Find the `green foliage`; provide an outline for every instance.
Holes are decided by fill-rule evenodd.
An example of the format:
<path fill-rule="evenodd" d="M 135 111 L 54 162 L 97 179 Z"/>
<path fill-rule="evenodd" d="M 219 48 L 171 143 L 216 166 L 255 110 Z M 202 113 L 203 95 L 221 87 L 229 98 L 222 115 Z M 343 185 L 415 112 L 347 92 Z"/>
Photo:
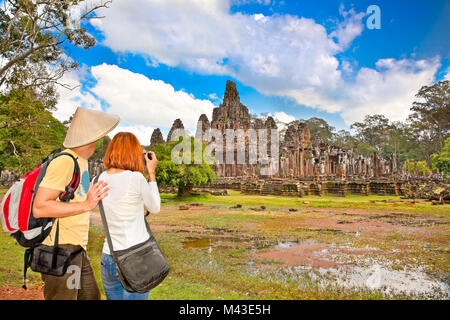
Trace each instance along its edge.
<path fill-rule="evenodd" d="M 171 142 L 166 145 L 160 144 L 156 145 L 153 149 L 158 159 L 158 165 L 156 169 L 156 178 L 159 185 L 166 186 L 174 186 L 178 188 L 178 195 L 183 196 L 188 195 L 194 186 L 197 186 L 213 182 L 216 178 L 215 173 L 211 166 L 203 161 L 201 164 L 194 164 L 194 137 L 187 137 L 191 141 L 190 146 L 191 148 L 190 163 L 175 164 L 172 158 L 172 151 L 182 140 Z M 183 150 L 179 153 L 182 155 L 190 150 Z M 202 144 L 202 153 L 204 150 L 206 145 Z"/>
<path fill-rule="evenodd" d="M 379 151 L 381 151 L 383 145 L 388 141 L 389 127 L 389 120 L 385 116 L 381 115 L 369 115 L 365 117 L 363 122 L 356 122 L 351 125 L 351 129 L 354 129 L 356 132 L 356 137 L 369 145 L 375 147 Z"/>
<path fill-rule="evenodd" d="M 437 167 L 444 175 L 445 177 L 449 172 L 450 174 L 450 137 L 445 140 L 445 142 L 444 146 L 441 151 L 441 152 L 432 155 L 431 157 L 433 165 Z"/>
<path fill-rule="evenodd" d="M 58 97 L 56 85 L 70 87 L 59 82 L 65 72 L 77 68 L 78 64 L 67 56 L 63 45 L 68 43 L 86 50 L 95 44 L 95 39 L 86 31 L 84 22 L 96 17 L 95 10 L 106 7 L 111 1 L 91 3 L 80 0 L 44 0 L 40 1 L 20 0 L 3 1 L 0 7 L 0 55 L 3 59 L 0 69 L 0 170 L 9 169 L 21 175 L 33 168 L 54 149 L 60 148 L 65 136 L 66 128 L 51 115 L 50 111 L 55 109 Z"/>
<path fill-rule="evenodd" d="M 352 150 L 357 154 L 360 154 L 367 157 L 371 156 L 375 151 L 377 151 L 375 147 L 371 146 L 364 142 L 352 136 L 349 131 L 341 130 L 334 136 L 333 144 L 345 149 Z"/>
<path fill-rule="evenodd" d="M 110 142 L 111 142 L 111 138 L 109 136 L 105 136 L 103 140 L 102 145 L 99 149 L 95 151 L 93 155 L 92 154 L 91 159 L 95 160 L 96 159 L 103 159 Z"/>
<path fill-rule="evenodd" d="M 62 145 L 66 132 L 64 125 L 54 118 L 51 114 L 37 98 L 33 91 L 28 90 L 26 91 L 13 91 L 8 95 L 0 96 L 0 170 L 9 169 L 21 174 L 25 173 L 34 168 L 52 151 Z"/>
<path fill-rule="evenodd" d="M 315 117 L 314 117 L 305 121 L 310 131 L 311 137 L 319 137 L 326 143 L 332 143 L 333 139 L 334 133 L 335 128 L 331 126 L 323 119 Z"/>
<path fill-rule="evenodd" d="M 79 65 L 67 56 L 63 44 L 69 43 L 75 46 L 87 49 L 95 45 L 95 40 L 83 26 L 83 22 L 95 17 L 95 10 L 106 6 L 110 1 L 92 3 L 80 0 L 42 0 L 38 1 L 22 0 L 9 0 L 1 2 L 0 11 L 0 55 L 4 59 L 0 69 L 0 84 L 6 91 L 31 88 L 43 103 L 50 108 L 55 107 L 57 98 L 55 87 L 66 71 L 76 69 Z"/>
<path fill-rule="evenodd" d="M 356 131 L 355 139 L 367 150 L 372 149 L 372 154 L 375 150 L 382 158 L 389 159 L 393 154 L 397 154 L 397 159 L 402 162 L 412 158 L 417 159 L 426 159 L 425 152 L 420 146 L 417 137 L 413 132 L 412 127 L 406 123 L 400 122 L 390 122 L 384 115 L 367 115 L 362 122 L 355 122 L 350 127 Z M 357 153 L 365 154 L 363 150 L 356 149 Z"/>
<path fill-rule="evenodd" d="M 418 144 L 419 148 L 423 153 L 425 159 L 430 163 L 431 161 L 431 154 L 437 153 L 444 145 L 445 139 L 450 136 L 450 81 L 447 80 L 436 83 L 430 86 L 423 86 L 416 95 L 417 99 L 410 110 L 414 112 L 409 116 L 408 121 L 411 128 L 411 132 Z"/>
<path fill-rule="evenodd" d="M 428 175 L 429 175 L 430 171 L 428 167 L 427 163 L 424 159 L 423 161 L 417 161 L 417 174 L 419 175 L 423 175 L 423 168 L 425 164 L 425 174 Z M 412 175 L 414 172 L 414 161 L 412 160 L 410 160 L 409 167 L 409 171 Z M 405 161 L 403 165 L 403 170 L 407 170 L 407 161 Z M 437 168 L 433 166 L 433 170 L 435 171 L 436 169 Z"/>

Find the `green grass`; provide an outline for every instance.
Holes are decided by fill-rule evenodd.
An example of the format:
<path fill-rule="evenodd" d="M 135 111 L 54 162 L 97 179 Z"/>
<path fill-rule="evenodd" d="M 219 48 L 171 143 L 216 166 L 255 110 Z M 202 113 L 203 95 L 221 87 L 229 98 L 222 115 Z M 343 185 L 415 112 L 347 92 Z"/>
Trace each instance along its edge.
<path fill-rule="evenodd" d="M 0 249 L 2 253 L 0 259 L 0 285 L 21 286 L 23 285 L 23 278 L 24 256 L 25 249 L 18 244 L 16 240 L 10 237 L 7 233 L 0 231 Z M 30 269 L 28 269 L 27 276 L 28 281 L 27 284 L 39 285 L 41 277 L 39 273 L 35 273 Z"/>
<path fill-rule="evenodd" d="M 316 299 L 331 298 L 380 298 L 381 296 L 371 293 L 357 293 L 347 292 L 343 294 L 337 290 L 326 293 L 320 292 L 313 286 L 306 290 L 298 290 L 295 284 L 291 284 L 260 279 L 243 273 L 243 266 L 250 258 L 241 250 L 230 249 L 216 252 L 212 257 L 205 256 L 205 249 L 184 249 L 181 244 L 182 236 L 161 232 L 155 235 L 168 258 L 171 269 L 169 276 L 156 288 L 151 291 L 150 299 L 241 299 L 307 299 L 312 298 Z M 5 233 L 0 233 L 1 248 L 8 253 L 2 257 L 0 264 L 0 285 L 7 285 L 20 287 L 22 283 L 22 262 L 24 249 L 15 244 L 15 240 L 8 238 Z M 91 228 L 88 252 L 103 299 L 106 299 L 100 277 L 100 260 L 103 241 L 103 232 L 98 228 Z M 35 273 L 30 270 L 28 278 L 33 285 L 42 285 L 39 274 Z M 210 258 L 214 261 L 213 267 L 208 264 Z"/>
<path fill-rule="evenodd" d="M 197 202 L 226 207 L 240 203 L 245 208 L 254 207 L 265 205 L 269 211 L 271 207 L 317 208 L 338 208 L 357 209 L 377 211 L 389 211 L 419 213 L 439 213 L 450 214 L 450 205 L 432 205 L 429 201 L 418 200 L 413 204 L 411 199 L 402 199 L 398 196 L 393 196 L 371 195 L 367 196 L 355 195 L 347 195 L 346 197 L 326 196 L 311 196 L 299 197 L 289 196 L 259 195 L 242 195 L 239 191 L 228 190 L 229 195 L 225 196 L 215 196 L 208 194 L 204 194 L 180 198 L 173 194 L 162 194 L 162 198 L 170 203 L 176 203 L 183 204 Z M 395 201 L 390 204 L 389 200 Z"/>
<path fill-rule="evenodd" d="M 308 239 L 323 243 L 351 246 L 357 248 L 376 247 L 387 253 L 396 248 L 402 248 L 395 254 L 381 255 L 393 262 L 393 268 L 400 270 L 406 264 L 426 266 L 433 275 L 447 275 L 450 256 L 448 245 L 450 205 L 434 206 L 426 202 L 411 204 L 409 200 L 396 203 L 378 202 L 392 199 L 400 202 L 400 197 L 384 196 L 312 197 L 247 196 L 233 191 L 227 196 L 201 195 L 180 199 L 171 194 L 162 194 L 164 201 L 162 213 L 148 217 L 152 225 L 167 225 L 185 227 L 198 227 L 199 231 L 154 230 L 155 237 L 168 259 L 171 271 L 161 285 L 151 291 L 150 299 L 380 299 L 389 298 L 408 299 L 414 297 L 402 296 L 387 297 L 377 291 L 346 289 L 334 286 L 330 286 L 324 290 L 319 287 L 317 282 L 305 276 L 299 280 L 286 273 L 280 262 L 257 258 L 250 242 L 262 240 L 265 246 L 282 241 L 299 241 Z M 365 232 L 363 236 L 355 237 L 355 232 L 346 232 L 326 227 L 312 227 L 301 223 L 311 220 L 344 219 L 357 222 L 362 216 L 345 215 L 347 209 L 359 209 L 380 212 L 405 212 L 409 214 L 396 217 L 388 216 L 377 221 L 412 222 L 422 232 L 396 230 L 388 232 Z M 0 285 L 22 286 L 24 249 L 5 233 L 0 231 L 0 248 L 3 254 L 0 259 Z M 104 238 L 103 227 L 91 226 L 89 234 L 88 252 L 103 299 L 105 298 L 100 276 L 100 261 Z M 191 237 L 198 238 L 209 237 L 214 238 L 216 246 L 210 251 L 205 247 L 187 248 L 182 244 Z M 178 210 L 179 204 L 198 202 L 214 208 L 199 210 Z M 40 275 L 29 270 L 30 284 L 41 285 Z M 257 275 L 251 274 L 251 266 L 267 267 Z M 343 210 L 310 212 L 308 208 L 326 208 Z M 433 219 L 439 224 L 421 226 L 417 223 Z M 265 211 L 254 211 L 249 208 L 262 206 L 268 207 Z M 296 214 L 289 214 L 287 209 L 293 207 L 300 209 Z M 242 209 L 231 209 L 237 203 L 244 205 Z M 228 238 L 227 246 L 216 245 Z M 257 252 L 264 252 L 269 247 L 260 247 Z M 254 261 L 253 265 L 248 265 L 250 260 Z"/>

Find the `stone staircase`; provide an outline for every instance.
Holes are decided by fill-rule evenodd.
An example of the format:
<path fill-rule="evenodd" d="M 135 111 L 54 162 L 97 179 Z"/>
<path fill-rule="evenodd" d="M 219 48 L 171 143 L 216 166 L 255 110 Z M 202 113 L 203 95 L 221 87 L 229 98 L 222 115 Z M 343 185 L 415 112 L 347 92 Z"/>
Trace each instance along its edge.
<path fill-rule="evenodd" d="M 282 187 L 283 181 L 275 180 L 269 180 L 264 183 L 261 189 L 261 195 L 281 195 L 282 193 Z"/>

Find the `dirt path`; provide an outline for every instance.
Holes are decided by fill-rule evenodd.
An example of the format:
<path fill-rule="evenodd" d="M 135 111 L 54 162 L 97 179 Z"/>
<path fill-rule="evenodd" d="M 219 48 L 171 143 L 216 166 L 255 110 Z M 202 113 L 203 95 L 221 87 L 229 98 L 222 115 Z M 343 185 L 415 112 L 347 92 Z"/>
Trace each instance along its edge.
<path fill-rule="evenodd" d="M 44 297 L 42 288 L 37 286 L 28 286 L 26 291 L 22 287 L 6 286 L 0 286 L 0 300 L 44 300 Z"/>

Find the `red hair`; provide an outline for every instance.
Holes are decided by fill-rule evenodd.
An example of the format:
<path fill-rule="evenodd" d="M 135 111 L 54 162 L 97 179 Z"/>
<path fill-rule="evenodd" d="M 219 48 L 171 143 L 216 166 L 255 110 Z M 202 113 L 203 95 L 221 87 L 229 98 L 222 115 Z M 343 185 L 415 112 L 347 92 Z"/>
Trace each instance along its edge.
<path fill-rule="evenodd" d="M 103 161 L 106 169 L 114 168 L 126 170 L 137 171 L 144 174 L 145 168 L 143 156 L 143 150 L 138 140 L 134 134 L 127 132 L 118 132 L 109 144 Z"/>

